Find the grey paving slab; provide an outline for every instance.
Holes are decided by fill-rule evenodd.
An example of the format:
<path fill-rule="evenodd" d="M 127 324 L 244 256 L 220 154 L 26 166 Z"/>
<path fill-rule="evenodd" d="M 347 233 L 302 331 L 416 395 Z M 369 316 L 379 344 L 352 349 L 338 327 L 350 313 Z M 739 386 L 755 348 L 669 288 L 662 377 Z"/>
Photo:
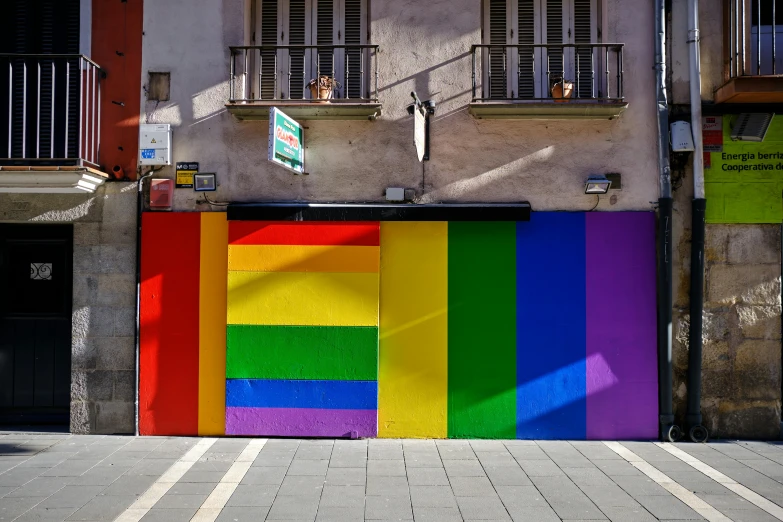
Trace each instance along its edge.
<path fill-rule="evenodd" d="M 565 476 L 564 472 L 556 464 L 550 460 L 530 460 L 522 459 L 518 461 L 525 474 L 530 477 L 539 476 Z"/>
<path fill-rule="evenodd" d="M 557 477 L 541 477 L 535 483 L 540 491 L 554 511 L 563 519 L 574 520 L 580 519 L 591 520 L 599 520 L 605 518 L 600 510 L 590 499 L 575 486 L 570 486 L 562 480 Z"/>
<path fill-rule="evenodd" d="M 3 498 L 0 504 L 0 521 L 11 521 L 37 505 L 43 500 L 41 497 L 16 497 L 12 498 Z"/>
<path fill-rule="evenodd" d="M 287 472 L 287 467 L 251 467 L 242 479 L 241 484 L 272 485 L 281 485 Z"/>
<path fill-rule="evenodd" d="M 225 507 L 217 517 L 216 522 L 256 522 L 265 520 L 270 508 L 271 507 Z"/>
<path fill-rule="evenodd" d="M 525 507 L 548 507 L 549 505 L 545 498 L 537 488 L 533 486 L 500 486 L 496 490 L 506 508 L 510 510 Z"/>
<path fill-rule="evenodd" d="M 444 467 L 449 477 L 474 477 L 487 476 L 481 464 L 478 460 L 444 460 Z"/>
<path fill-rule="evenodd" d="M 279 450 L 289 450 L 291 449 L 296 450 L 300 444 L 301 441 L 297 439 L 269 439 L 265 444 L 262 452 L 268 451 Z"/>
<path fill-rule="evenodd" d="M 236 489 L 228 501 L 226 505 L 234 507 L 254 507 L 271 506 L 275 499 L 279 490 L 279 486 L 267 485 L 240 485 Z"/>
<path fill-rule="evenodd" d="M 0 498 L 1 498 L 7 495 L 18 488 L 14 486 L 0 486 Z"/>
<path fill-rule="evenodd" d="M 734 522 L 778 522 L 778 519 L 760 509 L 754 509 L 752 510 L 722 510 L 720 511 Z"/>
<path fill-rule="evenodd" d="M 400 496 L 409 497 L 410 493 L 408 479 L 404 476 L 368 476 L 367 480 L 366 493 L 369 496 Z"/>
<path fill-rule="evenodd" d="M 619 455 L 607 447 L 606 445 L 599 441 L 571 441 L 571 445 L 578 451 L 587 458 L 592 461 L 599 460 L 624 460 Z"/>
<path fill-rule="evenodd" d="M 705 493 L 721 495 L 729 493 L 729 490 L 717 482 L 711 479 L 700 472 L 692 469 L 691 471 L 681 472 L 671 472 L 667 474 L 670 478 L 690 491 L 698 494 Z"/>
<path fill-rule="evenodd" d="M 0 486 L 20 486 L 34 479 L 46 471 L 39 468 L 20 468 L 16 467 L 0 475 Z"/>
<path fill-rule="evenodd" d="M 583 493 L 595 504 L 601 509 L 618 507 L 637 508 L 641 506 L 625 491 L 617 485 L 613 484 L 612 485 L 586 486 L 579 486 Z"/>
<path fill-rule="evenodd" d="M 477 456 L 473 450 L 469 445 L 461 446 L 445 446 L 439 445 L 438 448 L 441 459 L 445 461 L 448 460 L 477 460 Z"/>
<path fill-rule="evenodd" d="M 294 456 L 294 460 L 320 460 L 324 459 L 328 460 L 331 456 L 332 450 L 332 446 L 300 446 L 297 450 Z"/>
<path fill-rule="evenodd" d="M 44 500 L 39 507 L 50 508 L 79 508 L 83 506 L 98 495 L 104 488 L 103 486 L 65 486 Z"/>
<path fill-rule="evenodd" d="M 180 482 L 203 482 L 218 483 L 225 474 L 225 472 L 219 471 L 195 471 L 191 469 L 184 474 L 180 480 Z"/>
<path fill-rule="evenodd" d="M 610 477 L 615 476 L 644 476 L 641 472 L 625 460 L 607 460 L 593 461 L 597 468 Z"/>
<path fill-rule="evenodd" d="M 418 522 L 462 522 L 463 520 L 458 508 L 439 508 L 419 507 L 413 506 L 414 519 Z"/>
<path fill-rule="evenodd" d="M 21 515 L 20 517 L 16 519 L 16 522 L 23 522 L 64 521 L 76 511 L 76 508 L 46 508 L 36 507 Z"/>
<path fill-rule="evenodd" d="M 413 506 L 424 507 L 457 507 L 455 495 L 451 488 L 447 486 L 410 486 L 411 502 Z"/>
<path fill-rule="evenodd" d="M 402 444 L 404 452 L 415 451 L 433 451 L 437 452 L 437 446 L 435 440 L 423 439 L 403 439 Z"/>
<path fill-rule="evenodd" d="M 595 468 L 575 468 L 563 467 L 562 470 L 575 484 L 579 485 L 602 486 L 600 485 L 610 486 L 615 484 L 613 480 L 599 469 Z"/>
<path fill-rule="evenodd" d="M 409 485 L 434 486 L 448 486 L 450 483 L 443 467 L 437 467 L 435 468 L 407 468 L 407 475 Z"/>
<path fill-rule="evenodd" d="M 528 522 L 532 521 L 541 522 L 560 522 L 560 518 L 551 507 L 547 506 L 542 507 L 525 507 L 509 509 L 509 514 L 514 522 Z"/>
<path fill-rule="evenodd" d="M 365 486 L 334 486 L 326 485 L 323 489 L 320 501 L 320 506 L 329 507 L 364 507 L 365 491 Z"/>
<path fill-rule="evenodd" d="M 618 485 L 633 497 L 636 498 L 639 496 L 672 496 L 669 492 L 646 476 L 624 476 L 615 480 Z"/>
<path fill-rule="evenodd" d="M 65 486 L 71 483 L 72 477 L 37 477 L 19 488 L 12 487 L 6 492 L 6 496 L 10 498 L 17 497 L 48 497 Z"/>
<path fill-rule="evenodd" d="M 368 451 L 368 460 L 399 460 L 403 459 L 403 452 L 402 443 L 395 441 L 395 444 L 369 444 Z"/>
<path fill-rule="evenodd" d="M 702 518 L 693 510 L 678 499 L 670 495 L 668 497 L 660 496 L 649 496 L 641 495 L 634 498 L 648 511 L 654 516 L 660 519 L 673 520 L 701 520 Z"/>
<path fill-rule="evenodd" d="M 738 460 L 743 464 L 779 482 L 783 482 L 783 465 L 768 459 L 755 459 L 753 460 Z"/>
<path fill-rule="evenodd" d="M 367 496 L 365 499 L 365 520 L 413 520 L 413 512 L 410 499 L 406 497 L 394 496 Z"/>
<path fill-rule="evenodd" d="M 206 499 L 208 495 L 204 494 L 172 494 L 168 491 L 154 506 L 155 509 L 189 509 L 193 508 L 198 509 Z"/>
<path fill-rule="evenodd" d="M 368 476 L 405 476 L 406 473 L 405 468 L 405 462 L 401 460 L 376 460 L 367 462 L 367 472 Z"/>
<path fill-rule="evenodd" d="M 171 487 L 167 493 L 169 495 L 201 495 L 208 496 L 215 488 L 216 484 L 210 483 L 181 483 L 177 482 Z"/>
<path fill-rule="evenodd" d="M 656 522 L 659 520 L 654 517 L 644 508 L 638 504 L 634 507 L 607 507 L 601 509 L 611 522 Z"/>
<path fill-rule="evenodd" d="M 96 466 L 77 477 L 73 477 L 71 485 L 83 485 L 96 486 L 98 485 L 107 486 L 111 484 L 131 469 L 130 467 L 108 466 Z"/>
<path fill-rule="evenodd" d="M 72 515 L 66 520 L 75 521 L 112 521 L 130 506 L 136 500 L 136 496 L 103 496 L 99 495 L 91 500 Z"/>
<path fill-rule="evenodd" d="M 48 452 L 39 453 L 31 458 L 20 461 L 16 464 L 20 467 L 42 467 L 47 468 L 52 467 L 68 459 L 71 454 L 69 453 L 54 453 L 47 451 Z"/>
<path fill-rule="evenodd" d="M 456 496 L 497 496 L 497 493 L 493 485 L 487 477 L 451 477 L 450 480 L 452 490 Z"/>
<path fill-rule="evenodd" d="M 326 476 L 329 460 L 297 460 L 295 459 L 288 468 L 287 475 L 291 476 L 294 475 Z"/>
<path fill-rule="evenodd" d="M 98 464 L 101 460 L 93 460 L 89 459 L 81 460 L 75 460 L 69 459 L 45 471 L 40 475 L 45 476 L 79 476 Z"/>
<path fill-rule="evenodd" d="M 367 472 L 364 467 L 354 468 L 334 468 L 330 467 L 327 471 L 326 480 L 326 485 L 366 486 Z"/>
<path fill-rule="evenodd" d="M 510 453 L 506 452 L 502 453 L 498 452 L 487 453 L 481 452 L 476 453 L 476 454 L 482 466 L 493 466 L 502 467 L 506 466 L 515 467 L 519 467 L 519 466 L 516 460 Z"/>
<path fill-rule="evenodd" d="M 411 452 L 405 454 L 405 464 L 407 468 L 424 467 L 430 468 L 435 467 L 443 467 L 443 463 L 438 453 L 425 453 Z"/>
<path fill-rule="evenodd" d="M 462 515 L 465 520 L 510 520 L 511 518 L 508 512 L 499 497 L 494 498 L 490 497 L 456 497 L 459 509 Z"/>
<path fill-rule="evenodd" d="M 100 495 L 117 496 L 138 496 L 144 493 L 155 481 L 158 478 L 154 476 L 139 475 L 135 476 L 126 475 L 119 478 L 109 486 L 102 491 Z M 177 486 L 184 486 L 184 483 L 178 483 Z"/>
<path fill-rule="evenodd" d="M 311 498 L 320 498 L 324 485 L 324 477 L 316 476 L 292 476 L 288 475 L 284 480 L 278 491 L 278 496 L 300 496 L 305 495 Z"/>
<path fill-rule="evenodd" d="M 330 468 L 366 468 L 367 462 L 366 456 L 337 456 L 339 457 L 334 457 L 330 460 L 329 465 Z"/>
<path fill-rule="evenodd" d="M 275 500 L 267 516 L 267 520 L 315 520 L 318 508 L 318 499 L 305 496 L 278 496 Z"/>
<path fill-rule="evenodd" d="M 141 520 L 141 522 L 189 522 L 191 518 L 195 515 L 197 508 L 186 508 L 164 509 L 152 508 Z"/>
<path fill-rule="evenodd" d="M 506 443 L 507 450 L 518 460 L 549 460 L 549 458 L 545 452 L 541 448 L 534 444 L 532 445 L 519 445 Z"/>
<path fill-rule="evenodd" d="M 316 522 L 364 522 L 364 505 L 357 507 L 324 507 L 323 505 L 319 506 L 316 518 Z"/>

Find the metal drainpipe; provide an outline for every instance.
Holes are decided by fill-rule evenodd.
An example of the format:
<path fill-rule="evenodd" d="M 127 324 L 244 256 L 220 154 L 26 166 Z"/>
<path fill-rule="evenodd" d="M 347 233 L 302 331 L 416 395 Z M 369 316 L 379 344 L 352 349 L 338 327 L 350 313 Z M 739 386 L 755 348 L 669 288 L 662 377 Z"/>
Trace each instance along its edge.
<path fill-rule="evenodd" d="M 690 297 L 690 321 L 688 367 L 688 402 L 687 421 L 690 439 L 694 442 L 705 442 L 709 434 L 702 424 L 702 417 L 700 409 L 701 395 L 703 308 L 704 265 L 705 210 L 706 206 L 704 180 L 701 95 L 699 33 L 699 0 L 688 0 L 688 33 L 690 84 L 691 124 L 694 144 L 693 161 L 694 195 L 692 206 L 691 282 Z"/>
<path fill-rule="evenodd" d="M 136 279 L 136 299 L 135 332 L 134 336 L 135 344 L 135 435 L 139 436 L 139 383 L 140 361 L 140 303 L 141 255 L 141 218 L 143 207 L 143 182 L 155 172 L 151 169 L 148 173 L 140 177 L 138 181 L 137 194 L 137 204 L 136 223 L 137 227 L 136 244 L 136 271 L 135 275 Z"/>
<path fill-rule="evenodd" d="M 672 228 L 672 207 L 671 174 L 669 156 L 668 106 L 666 87 L 666 55 L 665 51 L 666 31 L 666 17 L 665 0 L 655 0 L 656 35 L 655 44 L 656 100 L 658 119 L 658 142 L 659 188 L 657 246 L 658 351 L 659 403 L 659 435 L 661 440 L 673 442 L 680 438 L 682 434 L 681 429 L 674 424 L 672 389 Z"/>

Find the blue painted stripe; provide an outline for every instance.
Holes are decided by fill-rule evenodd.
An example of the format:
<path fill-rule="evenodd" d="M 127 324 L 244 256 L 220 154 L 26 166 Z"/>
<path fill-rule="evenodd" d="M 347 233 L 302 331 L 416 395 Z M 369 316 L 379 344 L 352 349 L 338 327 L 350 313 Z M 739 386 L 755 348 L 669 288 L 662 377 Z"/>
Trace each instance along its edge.
<path fill-rule="evenodd" d="M 277 380 L 255 379 L 227 379 L 226 384 L 226 407 L 304 408 L 337 409 L 377 409 L 377 381 L 341 381 L 319 380 Z"/>
<path fill-rule="evenodd" d="M 532 213 L 530 222 L 518 222 L 517 230 L 517 437 L 524 439 L 584 439 L 586 435 L 586 285 L 585 213 L 540 213 Z"/>

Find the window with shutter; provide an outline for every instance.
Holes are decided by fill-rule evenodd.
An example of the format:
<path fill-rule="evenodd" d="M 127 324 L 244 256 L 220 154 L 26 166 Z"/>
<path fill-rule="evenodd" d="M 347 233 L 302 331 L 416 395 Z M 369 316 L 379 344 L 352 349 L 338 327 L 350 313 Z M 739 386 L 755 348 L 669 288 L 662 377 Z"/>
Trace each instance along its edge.
<path fill-rule="evenodd" d="M 597 43 L 599 13 L 597 0 L 485 0 L 484 20 L 485 50 L 481 58 L 487 65 L 484 69 L 484 96 L 493 99 L 540 99 L 550 97 L 549 90 L 553 82 L 564 77 L 576 84 L 576 97 L 591 98 L 596 96 L 597 85 L 595 73 L 596 53 L 589 45 L 578 47 L 580 43 L 588 44 Z M 573 44 L 577 47 L 561 47 L 562 44 Z"/>
<path fill-rule="evenodd" d="M 254 65 L 258 78 L 254 78 L 253 85 L 259 85 L 260 98 L 265 100 L 280 99 L 310 99 L 309 82 L 320 75 L 332 78 L 341 86 L 334 90 L 333 96 L 337 98 L 366 98 L 369 84 L 366 61 L 370 55 L 359 47 L 367 43 L 367 0 L 257 0 L 254 9 L 256 19 L 255 24 L 257 46 L 286 46 L 284 49 L 265 49 L 259 53 L 258 63 Z M 288 46 L 312 46 L 305 49 L 292 48 Z"/>

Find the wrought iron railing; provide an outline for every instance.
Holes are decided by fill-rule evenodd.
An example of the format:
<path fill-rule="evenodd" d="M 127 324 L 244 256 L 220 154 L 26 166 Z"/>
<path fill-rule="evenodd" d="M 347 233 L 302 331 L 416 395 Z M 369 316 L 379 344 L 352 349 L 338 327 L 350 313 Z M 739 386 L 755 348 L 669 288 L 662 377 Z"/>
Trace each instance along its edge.
<path fill-rule="evenodd" d="M 323 102 L 308 86 L 313 81 L 325 76 L 332 85 L 331 98 L 337 100 L 363 102 L 378 102 L 378 45 L 290 45 L 268 46 L 244 46 L 230 47 L 230 103 L 272 101 Z"/>
<path fill-rule="evenodd" d="M 586 101 L 624 102 L 623 85 L 623 43 L 581 43 L 575 44 L 495 45 L 488 44 L 472 46 L 472 101 Z"/>
<path fill-rule="evenodd" d="M 743 76 L 755 76 L 783 74 L 783 23 L 779 24 L 778 20 L 783 19 L 783 13 L 776 11 L 776 0 L 729 0 L 727 9 L 728 33 L 725 38 L 728 58 L 728 79 Z M 779 51 L 776 47 L 782 47 Z"/>
<path fill-rule="evenodd" d="M 0 54 L 0 165 L 84 166 L 99 167 L 101 81 L 105 75 L 100 67 L 86 56 L 65 54 Z"/>

